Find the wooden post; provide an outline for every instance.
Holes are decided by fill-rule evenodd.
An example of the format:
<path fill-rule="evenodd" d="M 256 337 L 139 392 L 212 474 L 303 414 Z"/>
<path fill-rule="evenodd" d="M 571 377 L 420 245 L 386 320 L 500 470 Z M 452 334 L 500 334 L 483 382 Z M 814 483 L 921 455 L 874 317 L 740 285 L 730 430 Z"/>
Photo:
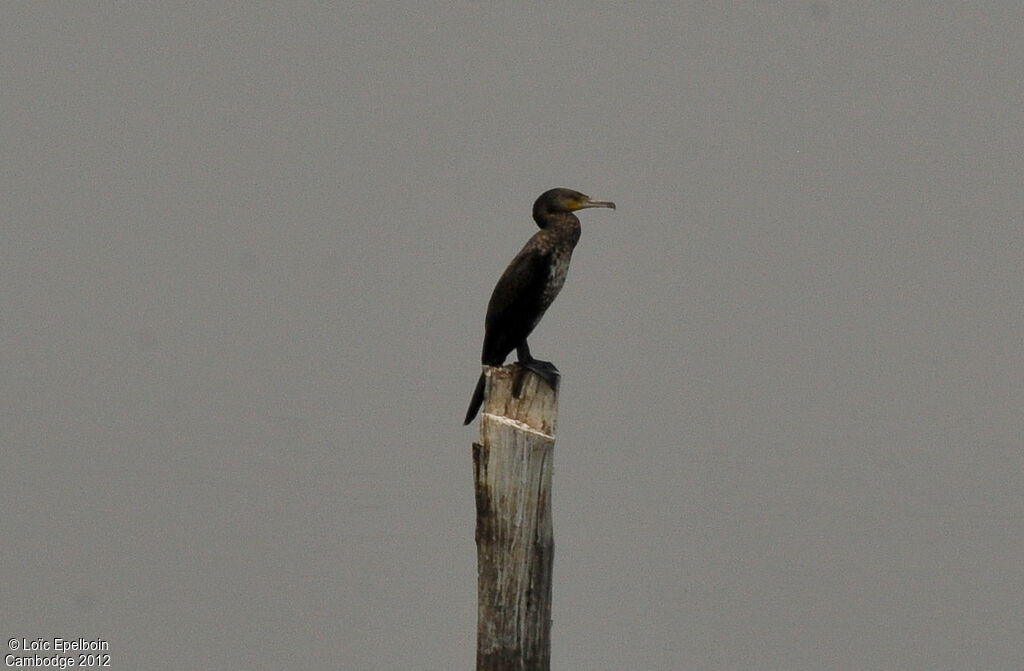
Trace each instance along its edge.
<path fill-rule="evenodd" d="M 473 443 L 473 454 L 477 515 L 476 538 L 478 557 L 478 616 L 477 671 L 547 671 L 550 667 L 550 643 L 553 557 L 554 549 L 551 513 L 551 487 L 558 394 L 535 374 L 508 367 L 489 367 L 479 443 Z M 512 386 L 516 375 L 527 375 L 519 398 L 513 397 Z"/>

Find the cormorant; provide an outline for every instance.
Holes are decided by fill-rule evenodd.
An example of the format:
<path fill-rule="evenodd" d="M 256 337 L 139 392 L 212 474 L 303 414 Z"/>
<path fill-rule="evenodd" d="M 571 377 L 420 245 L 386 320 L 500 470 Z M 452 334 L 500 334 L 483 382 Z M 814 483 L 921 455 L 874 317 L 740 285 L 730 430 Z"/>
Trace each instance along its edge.
<path fill-rule="evenodd" d="M 572 213 L 585 208 L 616 208 L 614 202 L 593 200 L 579 192 L 564 188 L 556 188 L 545 192 L 533 204 L 533 218 L 540 229 L 513 259 L 496 284 L 489 302 L 485 322 L 485 334 L 481 359 L 483 366 L 501 366 L 510 352 L 516 350 L 519 365 L 536 373 L 554 388 L 558 380 L 558 370 L 552 363 L 535 359 L 531 356 L 526 339 L 537 325 L 563 286 L 573 251 L 581 234 L 580 220 Z M 481 372 L 463 424 L 469 424 L 475 417 L 484 399 L 485 375 Z"/>

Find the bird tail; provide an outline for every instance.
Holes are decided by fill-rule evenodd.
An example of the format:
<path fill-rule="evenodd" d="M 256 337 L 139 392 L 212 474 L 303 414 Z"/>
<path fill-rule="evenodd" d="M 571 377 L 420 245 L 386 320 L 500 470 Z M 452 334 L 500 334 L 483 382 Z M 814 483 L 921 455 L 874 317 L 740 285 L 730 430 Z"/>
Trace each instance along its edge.
<path fill-rule="evenodd" d="M 485 375 L 482 371 L 476 386 L 464 421 L 464 425 L 470 424 L 476 416 L 484 400 L 485 380 Z"/>

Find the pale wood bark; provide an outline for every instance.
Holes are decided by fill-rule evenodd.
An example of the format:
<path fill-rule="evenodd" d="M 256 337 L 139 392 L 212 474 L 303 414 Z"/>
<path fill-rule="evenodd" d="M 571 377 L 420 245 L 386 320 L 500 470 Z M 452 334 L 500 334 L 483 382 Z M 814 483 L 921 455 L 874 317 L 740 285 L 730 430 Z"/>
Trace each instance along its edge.
<path fill-rule="evenodd" d="M 553 545 L 551 514 L 551 487 L 558 394 L 536 375 L 509 367 L 489 368 L 479 444 L 473 444 L 473 452 L 477 516 L 476 538 L 478 553 L 478 626 L 477 671 L 547 671 L 550 667 L 550 647 Z M 512 394 L 515 375 L 526 375 L 519 399 Z"/>

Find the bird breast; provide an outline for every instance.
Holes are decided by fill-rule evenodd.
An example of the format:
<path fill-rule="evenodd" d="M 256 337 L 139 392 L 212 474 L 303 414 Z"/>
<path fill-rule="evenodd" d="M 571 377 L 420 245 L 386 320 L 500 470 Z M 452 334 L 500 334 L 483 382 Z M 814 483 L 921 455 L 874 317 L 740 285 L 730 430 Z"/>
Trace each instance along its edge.
<path fill-rule="evenodd" d="M 555 298 L 563 287 L 567 274 L 571 258 L 572 249 L 558 249 L 556 248 L 551 255 L 548 276 L 542 295 L 542 303 L 545 309 L 552 304 Z"/>

